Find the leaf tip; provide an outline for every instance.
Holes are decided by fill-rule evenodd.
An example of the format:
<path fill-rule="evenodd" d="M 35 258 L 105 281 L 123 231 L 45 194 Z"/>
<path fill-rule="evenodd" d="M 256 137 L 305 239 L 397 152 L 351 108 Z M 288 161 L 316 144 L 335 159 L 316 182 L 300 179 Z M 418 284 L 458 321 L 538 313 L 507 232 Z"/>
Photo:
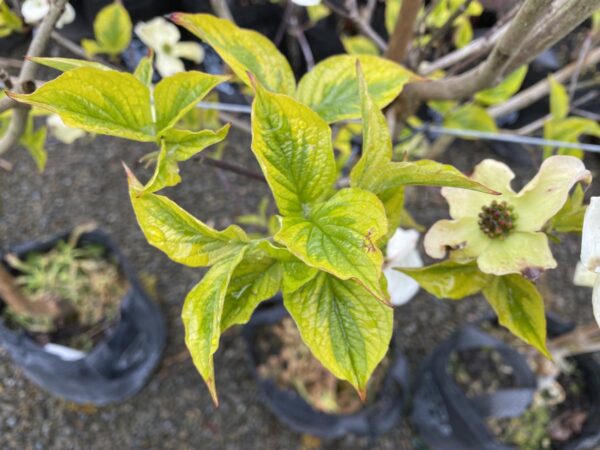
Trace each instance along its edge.
<path fill-rule="evenodd" d="M 176 24 L 180 24 L 184 21 L 183 20 L 184 13 L 180 12 L 174 12 L 163 16 L 167 19 L 175 23 Z"/>
<path fill-rule="evenodd" d="M 219 406 L 219 401 L 216 389 L 215 380 L 211 377 L 204 379 L 212 399 L 214 406 L 218 408 Z"/>
<path fill-rule="evenodd" d="M 362 403 L 364 404 L 366 403 L 367 395 L 367 391 L 365 387 L 357 387 L 356 389 L 359 397 Z"/>
<path fill-rule="evenodd" d="M 250 82 L 251 86 L 255 92 L 256 94 L 257 90 L 257 86 L 258 86 L 257 80 L 254 74 L 250 71 L 246 71 L 246 74 Z"/>

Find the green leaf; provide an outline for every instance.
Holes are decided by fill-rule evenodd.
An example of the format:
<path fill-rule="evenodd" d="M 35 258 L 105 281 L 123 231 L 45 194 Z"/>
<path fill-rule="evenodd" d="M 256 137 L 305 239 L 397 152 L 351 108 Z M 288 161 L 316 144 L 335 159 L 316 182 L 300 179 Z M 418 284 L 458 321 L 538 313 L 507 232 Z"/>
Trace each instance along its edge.
<path fill-rule="evenodd" d="M 569 104 L 569 97 L 565 87 L 554 78 L 555 77 L 549 76 L 550 90 L 550 111 L 553 119 L 557 121 L 566 118 L 569 112 L 570 107 Z"/>
<path fill-rule="evenodd" d="M 0 0 L 0 38 L 8 36 L 16 31 L 21 31 L 23 24 L 21 18 L 11 10 L 11 9 L 4 1 Z"/>
<path fill-rule="evenodd" d="M 151 49 L 148 56 L 142 57 L 137 66 L 134 72 L 134 75 L 140 82 L 149 87 L 151 87 L 154 74 L 153 64 L 154 62 L 154 55 Z"/>
<path fill-rule="evenodd" d="M 402 4 L 402 0 L 385 0 L 385 25 L 388 35 L 391 36 L 394 30 L 397 19 L 399 15 Z"/>
<path fill-rule="evenodd" d="M 336 169 L 331 140 L 331 131 L 327 124 L 313 111 L 288 96 L 268 92 L 262 86 L 256 85 L 256 95 L 252 107 L 252 149 L 273 192 L 278 208 L 283 215 L 300 215 L 310 205 L 324 200 L 331 195 L 336 177 Z"/>
<path fill-rule="evenodd" d="M 372 55 L 379 55 L 379 50 L 377 46 L 373 41 L 366 37 L 362 35 L 349 36 L 343 35 L 340 38 L 344 47 L 344 48 L 348 54 L 357 55 L 365 54 Z"/>
<path fill-rule="evenodd" d="M 96 42 L 85 39 L 82 41 L 82 45 L 88 54 L 93 55 L 97 53 L 104 53 L 112 56 L 116 56 L 123 52 L 130 44 L 132 32 L 132 24 L 128 13 L 119 0 L 103 8 L 97 15 L 94 21 L 94 31 Z"/>
<path fill-rule="evenodd" d="M 177 262 L 192 267 L 208 266 L 238 253 L 247 245 L 248 239 L 243 230 L 234 225 L 230 226 L 222 231 L 217 231 L 197 219 L 166 197 L 153 194 L 141 194 L 142 186 L 132 174 L 128 171 L 130 198 L 139 225 L 149 243 L 165 253 L 168 257 Z"/>
<path fill-rule="evenodd" d="M 305 216 L 283 217 L 281 230 L 274 236 L 276 241 L 283 244 L 297 257 L 308 265 L 330 273 L 341 279 L 355 279 L 374 295 L 385 302 L 389 295 L 381 289 L 380 281 L 383 257 L 377 245 L 378 240 L 387 234 L 388 228 L 384 209 L 382 204 L 374 194 L 355 188 L 348 188 L 338 192 L 326 202 L 315 205 Z"/>
<path fill-rule="evenodd" d="M 171 127 L 209 93 L 214 87 L 228 79 L 227 77 L 211 75 L 196 71 L 189 71 L 176 74 L 162 79 L 156 86 L 154 93 L 154 98 L 156 113 L 156 123 L 157 131 L 159 135 L 167 129 Z"/>
<path fill-rule="evenodd" d="M 172 20 L 209 44 L 229 66 L 238 77 L 247 85 L 251 85 L 248 72 L 253 73 L 259 81 L 263 85 L 270 91 L 293 95 L 295 88 L 295 79 L 289 63 L 272 42 L 258 32 L 240 28 L 228 20 L 222 19 L 206 14 L 187 14 L 177 13 L 170 16 Z"/>
<path fill-rule="evenodd" d="M 200 282 L 190 291 L 185 300 L 182 312 L 182 318 L 185 329 L 185 341 L 193 360 L 194 364 L 206 383 L 215 404 L 218 404 L 215 382 L 213 354 L 218 350 L 221 328 L 221 323 L 224 305 L 228 287 L 233 273 L 244 256 L 245 248 L 241 247 L 238 252 L 231 254 L 214 264 Z"/>
<path fill-rule="evenodd" d="M 544 124 L 544 138 L 550 140 L 554 140 L 573 143 L 577 143 L 582 135 L 588 135 L 600 137 L 600 125 L 595 121 L 587 118 L 575 117 L 569 117 L 562 119 L 553 119 L 547 120 Z M 558 154 L 565 154 L 577 157 L 583 159 L 583 151 L 579 149 L 565 148 L 558 149 Z M 546 158 L 552 153 L 552 147 L 544 146 Z"/>
<path fill-rule="evenodd" d="M 349 381 L 359 392 L 363 399 L 365 395 L 367 382 L 376 367 L 386 354 L 391 339 L 393 327 L 393 310 L 377 301 L 371 294 L 355 282 L 340 280 L 328 274 L 321 272 L 296 292 L 284 294 L 284 303 L 298 327 L 303 340 L 317 359 L 333 374 L 338 378 Z"/>
<path fill-rule="evenodd" d="M 34 131 L 34 122 L 33 117 L 29 115 L 24 133 L 20 138 L 19 143 L 26 148 L 35 162 L 37 167 L 40 172 L 43 172 L 45 168 L 47 160 L 47 153 L 45 149 L 45 145 L 47 133 L 47 128 L 43 126 Z"/>
<path fill-rule="evenodd" d="M 403 67 L 382 57 L 371 55 L 337 55 L 326 59 L 318 64 L 299 81 L 297 99 L 315 111 L 325 120 L 330 123 L 346 119 L 355 119 L 360 117 L 361 110 L 356 72 L 356 61 L 359 60 L 367 83 L 370 95 L 379 108 L 383 108 L 393 101 L 400 93 L 406 83 L 418 77 Z"/>
<path fill-rule="evenodd" d="M 499 84 L 495 87 L 483 90 L 475 94 L 475 100 L 479 103 L 485 105 L 493 105 L 507 101 L 509 99 L 518 92 L 521 87 L 527 73 L 528 67 L 524 65 L 514 71 L 510 74 Z"/>
<path fill-rule="evenodd" d="M 485 109 L 474 104 L 469 103 L 451 111 L 449 115 L 445 117 L 444 123 L 444 127 L 459 130 L 470 130 L 488 132 L 497 132 L 498 130 L 497 126 L 494 120 Z M 471 137 L 464 136 L 463 139 L 475 139 Z"/>
<path fill-rule="evenodd" d="M 549 227 L 549 231 L 555 231 L 561 233 L 565 233 L 574 232 L 581 233 L 583 228 L 583 222 L 587 206 L 584 203 L 584 192 L 581 184 L 578 184 L 571 195 L 568 199 L 563 207 L 551 220 Z"/>
<path fill-rule="evenodd" d="M 209 146 L 225 140 L 231 125 L 228 124 L 217 131 L 207 130 L 196 132 L 185 130 L 170 129 L 165 133 L 158 158 L 156 168 L 152 178 L 143 189 L 144 193 L 155 192 L 165 187 L 177 185 L 181 180 L 179 173 L 179 168 L 177 163 L 185 161 L 204 150 Z"/>
<path fill-rule="evenodd" d="M 313 279 L 319 272 L 318 270 L 305 264 L 305 263 L 296 258 L 292 260 L 283 262 L 283 270 L 282 291 L 285 293 L 290 293 L 295 291 Z"/>
<path fill-rule="evenodd" d="M 71 58 L 49 57 L 30 57 L 29 59 L 41 65 L 53 68 L 62 72 L 64 72 L 75 69 L 85 67 L 93 68 L 101 70 L 113 70 L 108 67 L 100 63 L 94 61 L 90 61 Z"/>
<path fill-rule="evenodd" d="M 417 281 L 421 287 L 431 294 L 440 299 L 446 298 L 456 300 L 476 294 L 490 283 L 492 276 L 484 273 L 479 270 L 476 263 L 462 264 L 452 261 L 446 261 L 421 268 L 393 268 L 411 277 Z"/>
<path fill-rule="evenodd" d="M 248 252 L 244 258 L 234 271 L 228 288 L 223 311 L 221 325 L 222 332 L 235 325 L 247 323 L 259 303 L 276 295 L 280 289 L 283 275 L 283 267 L 279 259 L 258 248 L 258 251 Z"/>
<path fill-rule="evenodd" d="M 494 278 L 483 290 L 484 295 L 496 313 L 501 324 L 510 330 L 513 334 L 534 347 L 551 360 L 551 356 L 546 345 L 546 320 L 543 299 L 533 283 L 518 275 L 508 275 Z"/>
<path fill-rule="evenodd" d="M 461 48 L 465 46 L 471 42 L 473 38 L 473 29 L 470 21 L 467 17 L 463 16 L 464 17 L 458 17 L 454 24 L 455 27 L 453 39 L 455 44 L 457 48 Z"/>
<path fill-rule="evenodd" d="M 58 114 L 66 125 L 90 132 L 115 136 L 141 141 L 155 141 L 155 133 L 150 104 L 150 94 L 148 87 L 144 85 L 131 74 L 86 67 L 67 71 L 55 79 L 46 83 L 30 95 L 9 93 L 11 97 L 18 101 L 36 106 Z"/>

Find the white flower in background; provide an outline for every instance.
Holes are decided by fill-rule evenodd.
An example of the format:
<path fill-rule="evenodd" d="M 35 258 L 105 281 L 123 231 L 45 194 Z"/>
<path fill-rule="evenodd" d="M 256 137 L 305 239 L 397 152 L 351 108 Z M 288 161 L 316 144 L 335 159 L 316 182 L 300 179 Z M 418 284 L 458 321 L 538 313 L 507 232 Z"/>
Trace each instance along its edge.
<path fill-rule="evenodd" d="M 414 229 L 406 230 L 398 228 L 392 237 L 388 242 L 386 250 L 386 258 L 383 271 L 387 280 L 388 288 L 392 304 L 397 306 L 405 304 L 413 298 L 419 290 L 419 284 L 412 278 L 392 268 L 396 267 L 411 268 L 423 267 L 423 262 L 417 249 L 417 245 L 420 234 Z"/>
<path fill-rule="evenodd" d="M 135 30 L 136 34 L 146 46 L 154 50 L 156 59 L 156 69 L 163 78 L 185 70 L 181 57 L 187 59 L 199 64 L 204 59 L 204 51 L 200 44 L 195 42 L 179 42 L 181 36 L 177 27 L 162 17 L 157 17 L 148 22 L 141 22 L 136 25 Z"/>
<path fill-rule="evenodd" d="M 596 274 L 594 283 L 594 287 L 592 297 L 592 304 L 596 321 L 600 326 L 600 275 L 600 245 L 600 197 L 592 197 L 589 205 L 586 211 L 584 221 L 582 233 L 581 261 L 585 269 Z"/>
<path fill-rule="evenodd" d="M 31 24 L 36 24 L 42 20 L 48 13 L 50 8 L 50 0 L 25 0 L 21 8 L 21 13 L 26 23 Z M 57 22 L 56 27 L 60 29 L 65 25 L 74 21 L 75 17 L 75 9 L 67 2 L 64 12 Z"/>
<path fill-rule="evenodd" d="M 76 140 L 82 137 L 86 134 L 83 130 L 66 126 L 58 114 L 52 114 L 47 117 L 46 123 L 51 134 L 57 139 L 62 142 L 66 144 L 71 144 Z"/>
<path fill-rule="evenodd" d="M 321 0 L 292 0 L 292 2 L 298 5 L 307 7 L 311 6 L 315 6 L 320 4 L 321 2 Z"/>

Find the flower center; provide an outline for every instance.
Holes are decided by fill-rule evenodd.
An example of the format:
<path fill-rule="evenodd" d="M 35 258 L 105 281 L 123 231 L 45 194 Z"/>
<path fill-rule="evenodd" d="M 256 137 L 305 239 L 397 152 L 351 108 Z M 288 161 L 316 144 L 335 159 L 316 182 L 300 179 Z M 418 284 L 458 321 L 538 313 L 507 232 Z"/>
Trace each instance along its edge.
<path fill-rule="evenodd" d="M 479 219 L 478 223 L 480 228 L 485 234 L 491 238 L 498 238 L 503 239 L 508 236 L 515 226 L 517 215 L 513 212 L 514 208 L 510 206 L 504 201 L 500 203 L 494 200 L 489 206 L 482 207 L 482 211 L 479 215 Z"/>
<path fill-rule="evenodd" d="M 165 44 L 163 44 L 162 49 L 163 53 L 167 54 L 171 54 L 173 49 L 172 45 L 171 45 L 167 43 Z"/>

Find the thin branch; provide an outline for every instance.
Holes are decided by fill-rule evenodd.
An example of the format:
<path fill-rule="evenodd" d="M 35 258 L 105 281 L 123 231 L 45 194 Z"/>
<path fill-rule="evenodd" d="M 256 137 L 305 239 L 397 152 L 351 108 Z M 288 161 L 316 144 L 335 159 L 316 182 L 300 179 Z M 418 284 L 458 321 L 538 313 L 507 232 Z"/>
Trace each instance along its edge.
<path fill-rule="evenodd" d="M 575 93 L 581 72 L 582 65 L 586 58 L 592 46 L 593 39 L 591 34 L 586 37 L 583 43 L 579 52 L 576 63 L 576 68 L 571 78 L 569 86 L 569 100 L 572 100 Z"/>
<path fill-rule="evenodd" d="M 224 161 L 216 159 L 206 156 L 200 156 L 199 159 L 201 162 L 210 166 L 214 167 L 244 176 L 248 178 L 266 183 L 266 181 L 263 175 L 259 173 L 255 172 L 249 170 L 244 167 Z"/>
<path fill-rule="evenodd" d="M 494 85 L 501 79 L 511 58 L 517 53 L 523 44 L 523 40 L 530 32 L 536 21 L 540 19 L 553 0 L 525 0 L 523 5 L 500 38 L 487 59 L 473 69 L 463 74 L 436 81 L 410 83 L 404 89 L 403 95 L 408 99 L 412 98 L 412 102 L 427 100 L 456 100 L 468 97 L 481 90 Z"/>
<path fill-rule="evenodd" d="M 22 67 L 23 63 L 22 61 L 15 59 L 10 58 L 0 57 L 0 66 L 4 67 L 5 68 L 12 68 L 19 69 Z"/>
<path fill-rule="evenodd" d="M 116 66 L 99 57 L 95 56 L 91 57 L 83 48 L 70 40 L 64 37 L 57 31 L 53 31 L 51 34 L 51 37 L 54 42 L 61 46 L 68 51 L 79 57 L 83 59 L 100 63 L 109 67 L 115 70 L 119 70 L 120 69 Z"/>
<path fill-rule="evenodd" d="M 235 21 L 226 0 L 210 0 L 211 6 L 216 15 L 220 17 L 228 20 L 235 23 Z"/>
<path fill-rule="evenodd" d="M 295 37 L 298 43 L 301 50 L 306 63 L 307 69 L 309 72 L 314 67 L 315 63 L 314 57 L 311 49 L 303 30 L 299 25 L 297 17 L 295 15 L 290 18 L 290 30 L 291 34 Z"/>
<path fill-rule="evenodd" d="M 544 79 L 514 96 L 506 102 L 492 107 L 488 109 L 488 113 L 495 118 L 520 110 L 534 103 L 543 97 L 547 95 L 550 89 L 550 84 L 548 80 Z M 573 63 L 554 73 L 555 80 L 562 83 L 568 80 L 575 71 L 577 67 L 577 63 Z M 600 61 L 600 48 L 597 48 L 590 52 L 584 62 L 582 67 L 597 65 Z"/>
<path fill-rule="evenodd" d="M 34 35 L 27 52 L 27 58 L 41 56 L 44 52 L 56 23 L 63 13 L 67 0 L 55 0 L 50 3 L 50 8 Z M 29 108 L 24 106 L 15 107 L 8 130 L 0 139 L 0 156 L 14 146 L 23 134 L 28 116 Z M 16 91 L 22 93 L 28 90 L 35 77 L 36 72 L 38 68 L 38 64 L 29 59 L 25 59 L 18 78 L 18 83 L 15 87 Z"/>
<path fill-rule="evenodd" d="M 324 0 L 324 4 L 330 8 L 336 14 L 352 21 L 362 34 L 366 36 L 370 39 L 377 45 L 379 49 L 386 53 L 387 49 L 387 45 L 384 39 L 371 27 L 370 23 L 365 21 L 359 10 L 358 5 L 356 0 L 347 0 L 346 3 L 347 10 L 339 7 L 329 0 Z"/>
<path fill-rule="evenodd" d="M 423 0 L 404 0 L 392 34 L 389 40 L 388 49 L 386 55 L 387 58 L 398 63 L 402 62 L 413 37 L 415 22 Z"/>
<path fill-rule="evenodd" d="M 282 19 L 275 36 L 273 41 L 276 46 L 280 45 L 285 35 L 286 30 L 289 24 L 289 22 L 295 9 L 295 4 L 290 0 L 289 0 L 286 5 Z"/>

